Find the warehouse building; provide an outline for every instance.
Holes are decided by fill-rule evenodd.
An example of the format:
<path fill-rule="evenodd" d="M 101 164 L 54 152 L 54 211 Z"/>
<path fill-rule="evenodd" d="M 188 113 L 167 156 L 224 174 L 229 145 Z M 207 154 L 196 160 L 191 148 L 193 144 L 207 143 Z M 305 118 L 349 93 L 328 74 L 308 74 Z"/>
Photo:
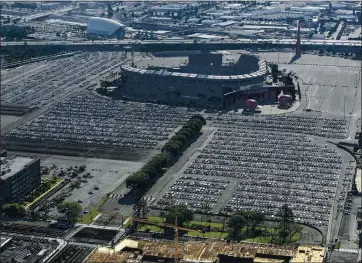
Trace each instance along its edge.
<path fill-rule="evenodd" d="M 16 202 L 24 200 L 27 195 L 28 195 L 41 184 L 40 165 L 40 159 L 27 157 L 16 156 L 12 158 L 1 157 L 0 193 L 0 197 L 6 202 Z"/>

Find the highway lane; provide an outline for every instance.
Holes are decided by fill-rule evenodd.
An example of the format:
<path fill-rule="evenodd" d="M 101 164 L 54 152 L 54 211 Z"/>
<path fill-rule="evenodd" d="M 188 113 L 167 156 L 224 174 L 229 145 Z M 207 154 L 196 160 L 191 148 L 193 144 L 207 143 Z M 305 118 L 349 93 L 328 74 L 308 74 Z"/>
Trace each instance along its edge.
<path fill-rule="evenodd" d="M 139 44 L 143 45 L 152 44 L 193 44 L 195 40 L 191 39 L 178 40 L 168 39 L 163 40 L 146 40 L 142 41 L 132 40 L 106 40 L 84 41 L 28 41 L 27 45 L 82 45 L 126 45 Z M 221 44 L 263 44 L 288 45 L 297 43 L 295 39 L 285 39 L 281 40 L 271 39 L 237 39 L 235 40 L 198 40 L 198 43 Z M 338 46 L 362 46 L 361 41 L 331 40 L 302 40 L 301 43 L 303 45 L 315 45 Z M 4 46 L 11 46 L 24 45 L 24 42 L 2 42 L 1 45 Z"/>

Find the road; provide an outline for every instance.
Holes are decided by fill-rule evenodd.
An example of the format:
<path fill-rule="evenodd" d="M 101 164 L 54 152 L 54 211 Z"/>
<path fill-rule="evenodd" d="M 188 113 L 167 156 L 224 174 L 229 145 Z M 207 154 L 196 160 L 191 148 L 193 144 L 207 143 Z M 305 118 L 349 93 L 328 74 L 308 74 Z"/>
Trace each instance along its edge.
<path fill-rule="evenodd" d="M 192 39 L 172 40 L 174 39 L 166 39 L 162 40 L 146 40 L 142 41 L 136 40 L 106 40 L 84 41 L 28 41 L 27 44 L 29 46 L 46 45 L 70 45 L 74 46 L 81 45 L 126 45 L 139 44 L 143 45 L 154 44 L 194 44 L 194 40 Z M 296 44 L 296 39 L 284 39 L 280 40 L 276 39 L 237 39 L 235 40 L 199 40 L 198 43 L 221 44 L 261 44 L 286 45 Z M 347 46 L 360 47 L 362 46 L 361 41 L 349 40 L 301 40 L 301 45 L 310 46 L 316 45 L 333 46 Z M 2 42 L 2 46 L 13 46 L 24 45 L 24 41 L 20 42 Z"/>
<path fill-rule="evenodd" d="M 29 15 L 30 16 L 23 17 L 27 22 L 32 21 L 32 20 L 42 18 L 47 16 L 52 15 L 59 13 L 64 13 L 72 10 L 75 8 L 72 6 L 68 6 L 57 10 L 53 10 L 51 11 L 38 13 Z"/>

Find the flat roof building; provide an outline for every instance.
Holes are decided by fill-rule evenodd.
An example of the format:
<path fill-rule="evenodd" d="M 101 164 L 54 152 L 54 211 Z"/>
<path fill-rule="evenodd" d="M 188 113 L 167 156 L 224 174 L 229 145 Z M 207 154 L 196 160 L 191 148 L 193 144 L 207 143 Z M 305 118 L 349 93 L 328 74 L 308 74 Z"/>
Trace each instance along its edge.
<path fill-rule="evenodd" d="M 326 253 L 326 248 L 317 246 L 299 246 L 297 252 L 293 258 L 290 262 L 293 263 L 300 263 L 305 262 L 305 263 L 309 262 L 312 263 L 323 263 Z"/>
<path fill-rule="evenodd" d="M 39 186 L 41 182 L 40 167 L 40 159 L 38 158 L 24 157 L 20 156 L 16 156 L 12 158 L 1 157 L 0 193 L 0 197 L 6 202 L 16 202 L 24 200 L 27 195 L 28 195 Z"/>

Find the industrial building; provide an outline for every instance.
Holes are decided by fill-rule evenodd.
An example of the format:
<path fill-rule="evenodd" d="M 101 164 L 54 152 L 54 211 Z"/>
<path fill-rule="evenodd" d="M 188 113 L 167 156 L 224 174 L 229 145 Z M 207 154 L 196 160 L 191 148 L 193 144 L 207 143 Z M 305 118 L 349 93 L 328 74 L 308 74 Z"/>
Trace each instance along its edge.
<path fill-rule="evenodd" d="M 40 158 L 35 158 L 16 156 L 12 158 L 1 157 L 1 164 L 0 187 L 0 197 L 6 202 L 17 202 L 25 199 L 25 197 L 29 194 L 41 184 L 40 165 Z"/>
<path fill-rule="evenodd" d="M 88 20 L 87 29 L 87 33 L 90 38 L 100 38 L 98 37 L 105 38 L 123 38 L 124 34 L 125 34 L 124 25 L 114 20 L 98 17 L 93 17 Z"/>

